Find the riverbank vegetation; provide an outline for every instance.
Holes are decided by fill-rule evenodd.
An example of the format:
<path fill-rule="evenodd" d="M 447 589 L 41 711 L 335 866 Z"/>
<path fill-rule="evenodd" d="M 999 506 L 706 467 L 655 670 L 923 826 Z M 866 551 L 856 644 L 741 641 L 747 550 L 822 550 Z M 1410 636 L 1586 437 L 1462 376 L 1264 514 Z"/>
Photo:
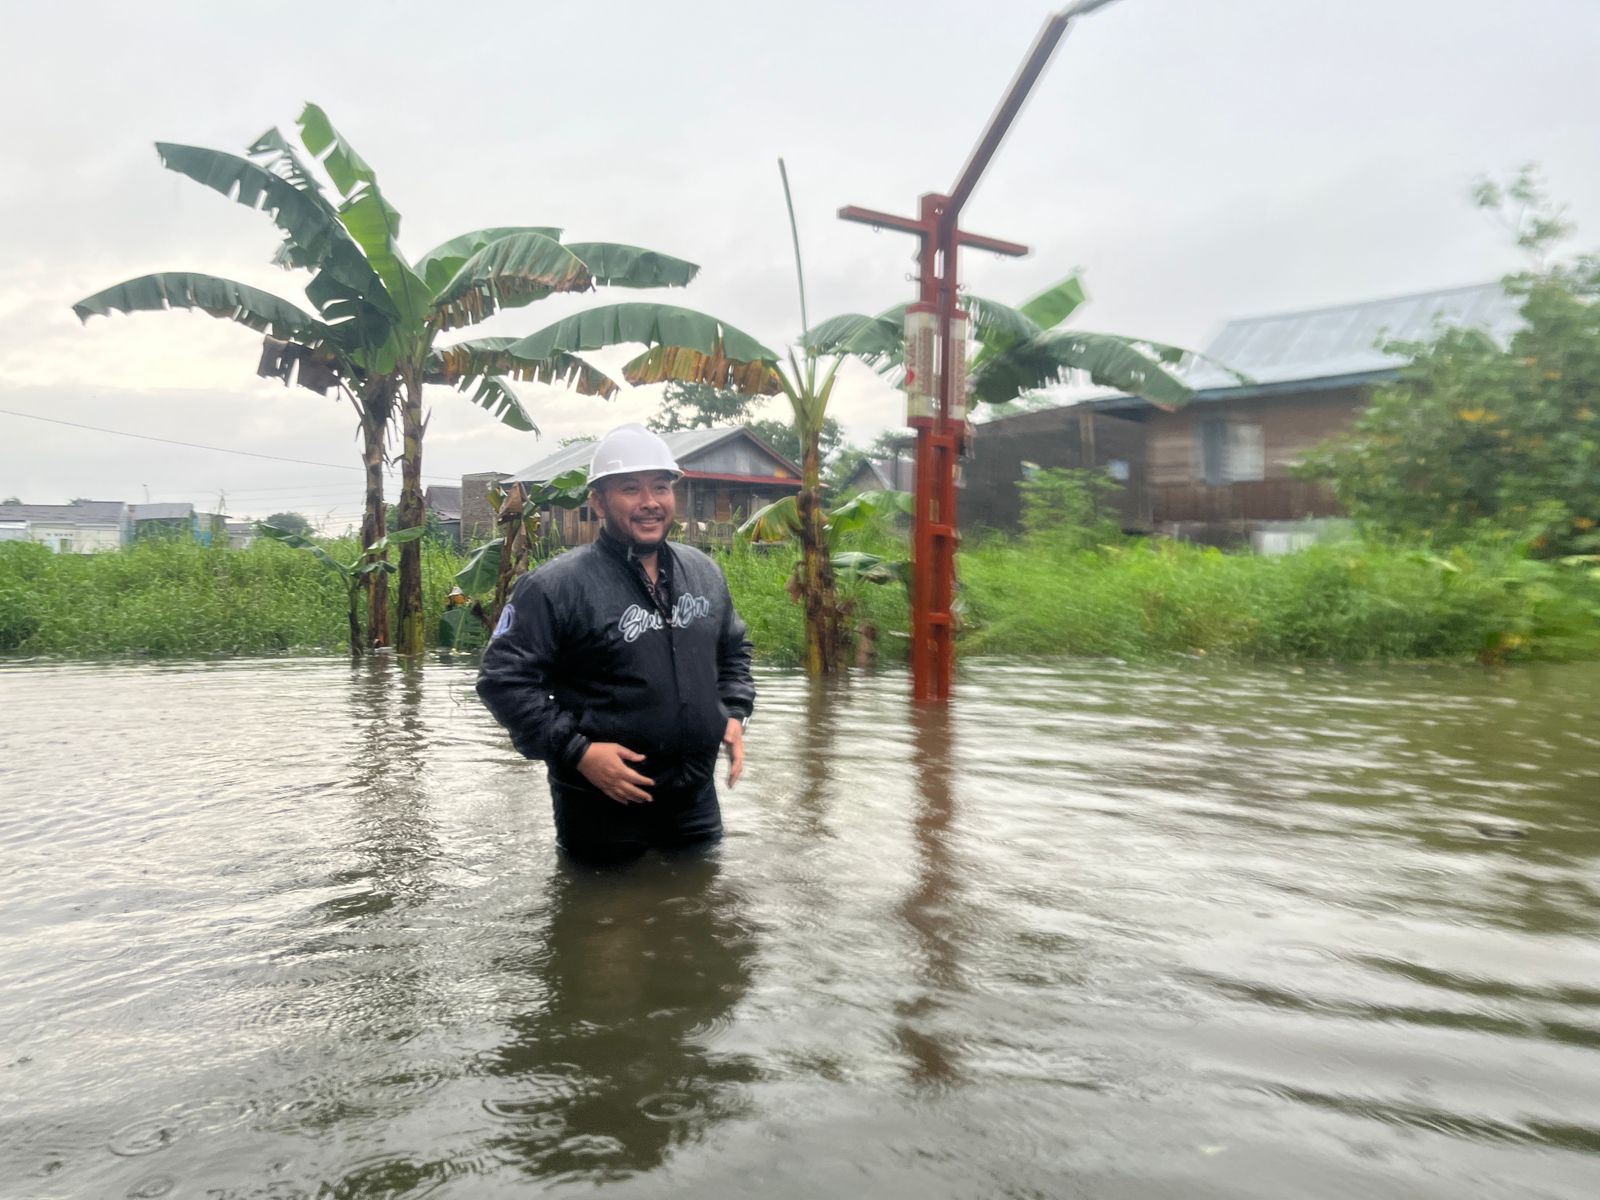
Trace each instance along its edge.
<path fill-rule="evenodd" d="M 1089 545 L 1083 534 L 1042 527 L 1020 537 L 980 539 L 961 555 L 962 650 L 966 654 L 1103 655 L 1134 659 L 1183 654 L 1274 660 L 1478 659 L 1490 662 L 1600 657 L 1600 579 L 1589 564 L 1530 559 L 1496 542 L 1432 551 L 1360 541 L 1326 544 L 1276 558 L 1229 554 L 1185 544 L 1117 539 Z M 40 545 L 0 543 L 0 651 L 10 655 L 176 657 L 340 652 L 348 645 L 347 595 L 342 580 L 307 554 L 263 540 L 243 551 L 158 540 L 95 556 L 56 555 Z M 761 660 L 778 666 L 802 663 L 805 616 L 786 591 L 794 554 L 740 545 L 722 559 Z M 858 630 L 867 629 L 878 661 L 903 660 L 908 617 L 904 587 L 845 579 L 843 597 Z M 434 622 L 465 556 L 426 538 L 422 546 L 426 612 Z M 905 550 L 892 532 L 868 529 L 846 549 L 895 557 Z M 352 541 L 326 543 L 330 553 L 351 560 L 361 549 Z"/>

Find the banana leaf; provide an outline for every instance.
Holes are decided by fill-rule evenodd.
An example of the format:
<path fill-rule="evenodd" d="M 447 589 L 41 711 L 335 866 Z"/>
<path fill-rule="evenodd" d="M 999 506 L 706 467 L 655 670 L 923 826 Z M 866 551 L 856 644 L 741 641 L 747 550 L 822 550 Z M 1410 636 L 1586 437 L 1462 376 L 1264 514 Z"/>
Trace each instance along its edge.
<path fill-rule="evenodd" d="M 583 468 L 575 468 L 556 476 L 545 482 L 532 485 L 523 508 L 523 517 L 529 517 L 546 507 L 569 509 L 580 507 L 587 500 L 588 486 L 588 471 Z"/>
<path fill-rule="evenodd" d="M 561 352 L 573 353 L 625 344 L 643 343 L 650 349 L 624 367 L 624 378 L 635 385 L 676 380 L 698 382 L 751 394 L 776 394 L 780 389 L 773 366 L 779 357 L 749 335 L 709 315 L 673 305 L 635 302 L 595 307 L 570 316 L 513 344 L 510 351 L 527 358 L 546 358 Z"/>
<path fill-rule="evenodd" d="M 455 385 L 459 391 L 469 395 L 470 402 L 485 410 L 509 427 L 525 432 L 540 433 L 539 428 L 507 380 L 499 376 L 487 375 L 483 376 L 465 376 Z"/>
<path fill-rule="evenodd" d="M 1021 394 L 1067 380 L 1076 372 L 1086 373 L 1093 382 L 1144 397 L 1159 407 L 1170 408 L 1186 403 L 1192 391 L 1164 366 L 1182 357 L 1185 352 L 1177 348 L 1118 336 L 1062 329 L 1046 331 L 1013 346 L 975 367 L 969 377 L 972 401 L 997 405 L 1011 402 Z"/>
<path fill-rule="evenodd" d="M 333 570 L 347 580 L 353 576 L 353 567 L 340 562 L 314 541 L 300 534 L 259 521 L 255 527 L 260 535 L 279 541 L 293 548 L 307 551 L 325 566 Z"/>
<path fill-rule="evenodd" d="M 537 233 L 519 233 L 493 241 L 471 256 L 433 299 L 431 308 L 445 330 L 479 322 L 501 309 L 519 307 L 558 292 L 587 291 L 593 286 L 593 277 L 582 259 L 554 240 Z"/>
<path fill-rule="evenodd" d="M 369 184 L 345 202 L 339 209 L 340 219 L 382 282 L 390 299 L 404 321 L 420 322 L 427 313 L 430 297 L 427 287 L 410 266 L 399 248 L 400 214 L 387 201 L 375 185 Z"/>
<path fill-rule="evenodd" d="M 267 213 L 286 237 L 279 251 L 279 261 L 284 265 L 316 271 L 326 278 L 323 290 L 331 290 L 336 282 L 346 294 L 362 296 L 381 308 L 388 302 L 383 286 L 339 218 L 337 211 L 317 190 L 301 188 L 246 158 L 210 149 L 171 143 L 155 144 L 162 166 L 188 177 L 249 208 Z"/>
<path fill-rule="evenodd" d="M 688 285 L 700 271 L 698 264 L 630 245 L 599 242 L 566 243 L 567 248 L 587 266 L 596 285 L 636 288 L 679 287 Z"/>
<path fill-rule="evenodd" d="M 482 620 L 466 605 L 448 608 L 439 619 L 437 644 L 440 649 L 459 650 L 474 648 L 480 643 L 486 632 Z"/>
<path fill-rule="evenodd" d="M 796 498 L 791 495 L 782 498 L 757 510 L 739 526 L 738 532 L 748 536 L 752 541 L 762 543 L 776 543 L 786 541 L 799 535 L 800 523 Z"/>
<path fill-rule="evenodd" d="M 488 337 L 467 340 L 436 349 L 430 357 L 426 382 L 458 385 L 464 379 L 492 374 L 568 388 L 582 395 L 598 395 L 609 400 L 619 387 L 611 378 L 574 354 L 560 353 L 548 359 L 532 359 L 514 353 L 512 347 L 518 339 L 507 337 Z"/>
<path fill-rule="evenodd" d="M 324 110 L 314 103 L 306 103 L 297 122 L 303 142 L 310 153 L 319 159 L 342 196 L 349 197 L 360 184 L 374 185 L 376 181 L 373 170 L 332 126 Z"/>
<path fill-rule="evenodd" d="M 496 538 L 477 548 L 463 568 L 454 575 L 455 582 L 468 594 L 482 594 L 493 590 L 498 579 L 504 538 Z"/>
<path fill-rule="evenodd" d="M 1062 323 L 1087 301 L 1087 294 L 1080 277 L 1074 274 L 1058 282 L 1027 301 L 1018 308 L 1019 313 L 1030 320 L 1041 330 L 1052 328 Z"/>
<path fill-rule="evenodd" d="M 897 490 L 877 490 L 862 493 L 828 512 L 828 523 L 837 534 L 846 534 L 862 529 L 883 518 L 909 514 L 914 511 L 914 498 L 911 493 Z"/>
<path fill-rule="evenodd" d="M 367 547 L 365 553 L 369 554 L 382 553 L 390 547 L 416 541 L 426 535 L 427 531 L 426 525 L 421 525 L 390 532 Z"/>
<path fill-rule="evenodd" d="M 118 312 L 159 311 L 175 308 L 198 309 L 218 318 L 233 320 L 252 329 L 278 338 L 318 346 L 339 344 L 334 330 L 297 306 L 271 294 L 228 279 L 193 273 L 164 272 L 130 279 L 73 304 L 73 311 L 85 322 L 92 316 Z"/>
<path fill-rule="evenodd" d="M 876 316 L 854 313 L 841 314 L 823 321 L 803 335 L 802 343 L 807 350 L 823 355 L 850 354 L 873 366 L 889 358 L 898 363 L 902 355 L 904 335 L 903 306 L 899 306 L 899 317 L 893 316 L 894 310 Z"/>
<path fill-rule="evenodd" d="M 884 584 L 897 582 L 909 585 L 912 564 L 905 560 L 887 560 L 880 556 L 864 552 L 852 551 L 833 555 L 831 561 L 837 577 L 845 581 Z"/>
<path fill-rule="evenodd" d="M 467 232 L 449 240 L 425 254 L 413 267 L 424 280 L 435 297 L 455 275 L 466 261 L 492 242 L 514 234 L 533 233 L 558 241 L 563 230 L 553 227 L 514 226 L 510 227 L 493 227 Z"/>

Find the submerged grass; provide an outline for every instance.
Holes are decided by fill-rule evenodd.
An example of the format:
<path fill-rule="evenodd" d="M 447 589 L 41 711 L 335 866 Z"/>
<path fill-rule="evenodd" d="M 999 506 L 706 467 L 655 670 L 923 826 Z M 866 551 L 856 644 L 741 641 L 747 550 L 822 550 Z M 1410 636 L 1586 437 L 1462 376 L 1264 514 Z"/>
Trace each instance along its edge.
<path fill-rule="evenodd" d="M 1526 560 L 1502 549 L 1457 550 L 1449 558 L 1357 542 L 1317 547 L 1278 559 L 1158 542 L 1092 548 L 1038 537 L 988 540 L 971 546 L 960 556 L 963 652 L 1135 658 L 1181 653 L 1259 659 L 1360 661 L 1410 658 L 1600 658 L 1600 583 L 1590 571 Z M 0 543 L 0 653 L 73 657 L 263 655 L 340 651 L 346 647 L 343 581 L 309 555 L 265 540 L 243 551 L 158 540 L 95 556 L 56 555 L 40 545 Z M 720 558 L 760 659 L 779 666 L 799 663 L 803 636 L 801 612 L 784 590 L 795 556 L 791 550 L 738 547 Z M 854 620 L 874 626 L 880 659 L 903 660 L 908 617 L 905 589 L 898 585 L 845 584 Z M 437 615 L 463 557 L 444 547 L 424 542 L 426 611 Z M 851 548 L 903 556 L 903 543 L 873 538 Z M 353 559 L 357 547 L 350 542 L 328 545 L 334 558 Z"/>

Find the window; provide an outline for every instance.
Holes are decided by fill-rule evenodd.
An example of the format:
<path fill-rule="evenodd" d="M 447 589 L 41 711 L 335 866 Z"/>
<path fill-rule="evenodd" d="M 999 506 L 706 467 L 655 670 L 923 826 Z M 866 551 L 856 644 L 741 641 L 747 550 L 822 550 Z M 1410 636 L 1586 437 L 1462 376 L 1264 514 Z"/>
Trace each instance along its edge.
<path fill-rule="evenodd" d="M 1209 486 L 1219 486 L 1236 482 L 1257 481 L 1264 478 L 1264 442 L 1261 425 L 1231 422 L 1224 418 L 1204 418 L 1199 424 L 1199 463 L 1201 480 Z"/>

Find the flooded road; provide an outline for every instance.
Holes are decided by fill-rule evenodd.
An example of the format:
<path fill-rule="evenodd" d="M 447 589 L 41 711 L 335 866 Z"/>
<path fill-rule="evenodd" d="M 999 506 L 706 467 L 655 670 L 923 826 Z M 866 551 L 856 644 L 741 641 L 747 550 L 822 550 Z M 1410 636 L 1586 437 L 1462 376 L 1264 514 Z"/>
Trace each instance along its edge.
<path fill-rule="evenodd" d="M 745 781 L 723 800 L 728 839 L 714 854 L 600 873 L 566 866 L 555 855 L 541 767 L 521 761 L 474 698 L 470 667 L 300 660 L 152 666 L 0 666 L 0 1195 L 7 1197 L 405 1198 L 586 1194 L 713 1197 L 1478 1198 L 1590 1200 L 1600 1181 L 1600 667 L 1259 669 L 1209 665 L 969 663 L 949 713 L 912 711 L 901 675 L 861 677 L 819 693 L 792 674 L 764 673 Z"/>

